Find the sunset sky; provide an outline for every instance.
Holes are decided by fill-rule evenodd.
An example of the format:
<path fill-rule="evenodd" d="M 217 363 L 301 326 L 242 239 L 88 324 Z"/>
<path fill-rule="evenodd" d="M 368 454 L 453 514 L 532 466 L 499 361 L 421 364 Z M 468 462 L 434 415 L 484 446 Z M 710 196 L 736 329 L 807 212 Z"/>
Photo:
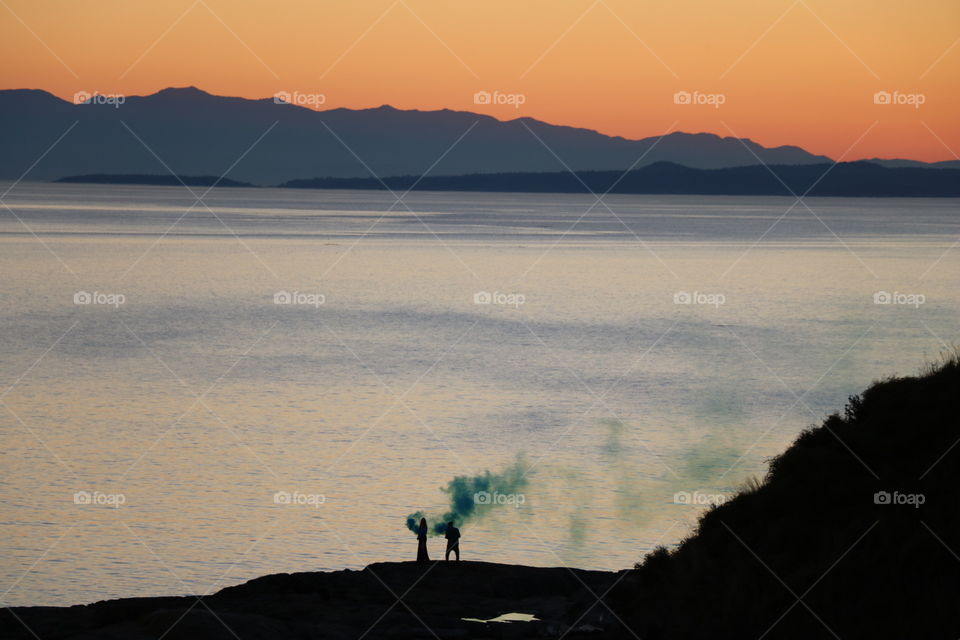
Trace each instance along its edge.
<path fill-rule="evenodd" d="M 318 0 L 0 0 L 0 88 L 42 88 L 70 100 L 76 91 L 143 95 L 165 87 L 194 85 L 214 94 L 261 98 L 283 91 L 323 94 L 325 107 L 363 108 L 389 104 L 399 108 L 476 110 L 503 119 L 525 116 L 635 138 L 658 135 L 670 129 L 747 137 L 767 146 L 794 144 L 835 158 L 904 157 L 931 161 L 957 159 L 960 147 L 960 8 L 958 0 L 750 0 L 649 2 L 633 0 L 369 0 L 346 2 Z M 523 95 L 523 105 L 475 105 L 473 96 L 478 90 Z M 722 95 L 722 105 L 674 103 L 676 92 Z M 877 91 L 888 91 L 906 104 L 874 104 Z"/>

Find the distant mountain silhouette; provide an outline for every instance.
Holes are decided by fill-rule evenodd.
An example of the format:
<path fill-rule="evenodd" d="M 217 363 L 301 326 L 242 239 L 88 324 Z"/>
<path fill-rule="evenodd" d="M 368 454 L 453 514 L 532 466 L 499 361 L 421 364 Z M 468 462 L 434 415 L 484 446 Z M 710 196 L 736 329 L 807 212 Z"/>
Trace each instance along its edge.
<path fill-rule="evenodd" d="M 122 104 L 72 104 L 42 90 L 0 90 L 0 179 L 17 179 L 50 148 L 26 177 L 39 181 L 84 174 L 165 174 L 168 170 L 181 175 L 215 175 L 263 185 L 317 177 L 370 177 L 369 169 L 379 176 L 418 175 L 458 175 L 471 173 L 564 171 L 566 165 L 575 170 L 625 170 L 644 156 L 638 167 L 664 160 L 695 168 L 721 168 L 757 164 L 757 158 L 769 164 L 821 164 L 830 160 L 789 145 L 768 149 L 754 142 L 704 133 L 673 133 L 663 137 L 634 140 L 608 136 L 586 129 L 554 125 L 529 118 L 502 121 L 486 115 L 445 109 L 435 111 L 401 110 L 389 107 L 316 111 L 267 99 L 254 100 L 215 96 L 192 87 L 166 89 L 149 96 L 127 96 Z M 51 145 L 73 124 L 77 124 L 50 150 Z"/>
<path fill-rule="evenodd" d="M 923 168 L 945 168 L 960 169 L 960 160 L 952 160 L 927 163 L 920 161 L 905 159 L 894 159 L 872 158 L 864 161 L 892 168 L 906 167 Z"/>
<path fill-rule="evenodd" d="M 579 172 L 474 174 L 461 176 L 391 177 L 380 180 L 373 178 L 324 178 L 290 181 L 280 186 L 299 188 L 369 189 L 462 191 L 597 193 L 670 194 L 739 195 L 798 195 L 808 192 L 813 196 L 849 196 L 906 197 L 929 196 L 960 197 L 960 169 L 886 168 L 873 163 L 859 162 L 837 164 L 750 166 L 719 169 L 694 169 L 667 162 L 659 162 L 625 174 L 619 171 L 587 171 Z"/>

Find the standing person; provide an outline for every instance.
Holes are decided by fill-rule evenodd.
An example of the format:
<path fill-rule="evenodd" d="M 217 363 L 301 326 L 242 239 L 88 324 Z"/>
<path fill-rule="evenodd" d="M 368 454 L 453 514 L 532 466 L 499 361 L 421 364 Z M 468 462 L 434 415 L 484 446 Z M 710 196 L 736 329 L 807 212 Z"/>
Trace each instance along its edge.
<path fill-rule="evenodd" d="M 459 529 L 454 526 L 454 522 L 450 520 L 447 524 L 445 535 L 447 542 L 445 560 L 449 560 L 449 557 L 452 550 L 455 554 L 457 562 L 460 558 L 459 540 L 461 536 Z"/>
<path fill-rule="evenodd" d="M 429 558 L 427 548 L 427 536 L 428 528 L 426 518 L 421 518 L 417 532 L 418 545 L 417 558 L 417 562 L 429 562 Z"/>

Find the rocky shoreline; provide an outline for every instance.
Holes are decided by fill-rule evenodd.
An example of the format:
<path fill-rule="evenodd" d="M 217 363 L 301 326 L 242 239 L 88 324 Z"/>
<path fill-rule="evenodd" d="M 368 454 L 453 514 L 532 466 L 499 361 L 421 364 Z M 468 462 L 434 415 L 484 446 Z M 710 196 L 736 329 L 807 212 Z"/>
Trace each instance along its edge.
<path fill-rule="evenodd" d="M 621 573 L 563 568 L 543 568 L 469 561 L 453 562 L 438 561 L 423 565 L 412 562 L 375 563 L 362 570 L 267 575 L 207 596 L 126 598 L 68 607 L 17 607 L 4 610 L 1 637 L 26 640 L 38 637 L 44 640 L 176 639 L 238 640 L 317 638 L 427 638 L 608 637 L 619 634 L 620 625 L 605 604 L 597 602 L 619 578 Z M 534 614 L 535 621 L 495 622 L 489 620 L 508 613 Z"/>

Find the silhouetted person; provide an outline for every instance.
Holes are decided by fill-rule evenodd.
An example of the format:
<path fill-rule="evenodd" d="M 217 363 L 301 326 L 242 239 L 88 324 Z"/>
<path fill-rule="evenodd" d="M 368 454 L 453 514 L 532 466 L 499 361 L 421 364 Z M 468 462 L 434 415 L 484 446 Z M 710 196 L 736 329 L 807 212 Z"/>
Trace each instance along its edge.
<path fill-rule="evenodd" d="M 427 536 L 428 528 L 426 518 L 421 518 L 417 532 L 418 543 L 417 562 L 429 562 L 429 558 L 427 548 Z"/>
<path fill-rule="evenodd" d="M 445 535 L 447 542 L 445 560 L 449 560 L 449 557 L 452 550 L 455 553 L 457 562 L 460 558 L 459 538 L 461 537 L 460 530 L 454 526 L 454 522 L 450 520 L 447 524 Z"/>

